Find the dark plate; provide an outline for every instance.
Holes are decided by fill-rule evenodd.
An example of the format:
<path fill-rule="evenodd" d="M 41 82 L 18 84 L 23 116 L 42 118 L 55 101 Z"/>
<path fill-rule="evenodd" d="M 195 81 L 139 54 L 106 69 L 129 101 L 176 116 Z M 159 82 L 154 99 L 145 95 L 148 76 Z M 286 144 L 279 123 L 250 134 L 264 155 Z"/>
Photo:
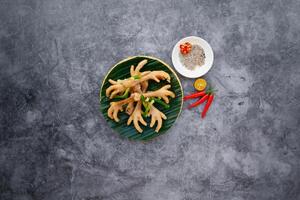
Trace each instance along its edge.
<path fill-rule="evenodd" d="M 111 68 L 107 75 L 104 79 L 101 89 L 100 94 L 100 107 L 102 114 L 103 112 L 104 117 L 112 128 L 123 137 L 125 137 L 134 140 L 140 140 L 145 141 L 153 138 L 163 134 L 174 124 L 180 113 L 182 109 L 183 97 L 183 92 L 181 84 L 179 79 L 174 71 L 167 64 L 160 60 L 156 58 L 147 56 L 134 56 L 121 61 Z M 158 134 L 154 131 L 156 126 L 156 123 L 153 128 L 149 128 L 150 121 L 150 117 L 144 118 L 148 125 L 146 126 L 141 125 L 142 130 L 143 128 L 143 133 L 138 133 L 132 124 L 127 127 L 127 121 L 129 117 L 126 113 L 122 112 L 118 115 L 121 121 L 116 122 L 108 117 L 107 113 L 111 100 L 105 96 L 105 92 L 107 88 L 111 85 L 108 81 L 110 79 L 116 80 L 119 79 L 124 79 L 130 77 L 130 66 L 132 65 L 137 66 L 138 63 L 144 59 L 148 59 L 148 63 L 143 67 L 141 71 L 154 70 L 161 70 L 165 71 L 170 74 L 171 78 L 171 90 L 175 93 L 176 97 L 170 99 L 170 109 L 165 109 L 157 104 L 156 107 L 166 115 L 167 119 L 163 121 L 163 124 Z M 155 81 L 150 81 L 148 91 L 155 90 L 160 88 L 169 83 L 166 81 L 162 81 L 159 83 L 153 82 Z"/>

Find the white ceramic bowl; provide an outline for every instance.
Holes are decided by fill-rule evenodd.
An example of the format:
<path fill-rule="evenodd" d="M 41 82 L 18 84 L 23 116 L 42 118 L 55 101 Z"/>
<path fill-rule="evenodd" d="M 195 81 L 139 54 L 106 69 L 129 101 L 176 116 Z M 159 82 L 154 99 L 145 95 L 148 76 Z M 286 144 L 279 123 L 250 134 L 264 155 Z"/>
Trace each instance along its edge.
<path fill-rule="evenodd" d="M 172 54 L 172 62 L 177 72 L 186 77 L 191 78 L 195 78 L 200 77 L 204 75 L 209 71 L 213 64 L 214 57 L 212 48 L 211 47 L 208 42 L 203 39 L 199 37 L 194 36 L 190 36 L 185 38 L 184 38 L 177 42 L 173 49 Z M 196 44 L 200 46 L 204 49 L 205 57 L 205 61 L 204 65 L 200 66 L 196 66 L 194 70 L 191 70 L 185 67 L 181 62 L 179 57 L 180 51 L 179 45 L 186 42 L 190 42 L 192 45 Z"/>

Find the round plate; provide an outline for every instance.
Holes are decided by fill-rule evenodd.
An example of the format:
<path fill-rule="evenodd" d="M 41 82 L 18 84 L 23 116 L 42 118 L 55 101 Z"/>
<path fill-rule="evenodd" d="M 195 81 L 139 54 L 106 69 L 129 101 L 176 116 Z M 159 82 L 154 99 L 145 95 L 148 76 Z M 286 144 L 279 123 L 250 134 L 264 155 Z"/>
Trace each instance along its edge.
<path fill-rule="evenodd" d="M 180 40 L 174 47 L 172 53 L 172 61 L 175 68 L 180 74 L 186 77 L 191 78 L 195 78 L 200 77 L 204 75 L 209 71 L 212 66 L 214 57 L 212 49 L 208 42 L 203 39 L 199 37 L 194 36 L 190 36 Z M 194 44 L 196 44 L 200 46 L 204 49 L 205 57 L 205 62 L 203 66 L 196 66 L 194 70 L 190 70 L 185 67 L 181 62 L 179 57 L 180 51 L 180 47 L 179 49 L 180 44 L 185 43 L 185 42 L 189 42 L 193 45 Z"/>
<path fill-rule="evenodd" d="M 176 74 L 171 68 L 171 67 L 162 61 L 156 58 L 147 56 L 137 56 L 131 57 L 121 61 L 114 66 L 113 66 L 104 79 L 101 87 L 100 94 L 100 108 L 105 118 L 111 127 L 123 137 L 135 140 L 143 140 L 143 141 L 151 139 L 165 133 L 174 123 L 178 117 L 180 113 L 182 108 L 183 98 L 183 92 L 181 84 L 179 79 Z M 170 98 L 170 109 L 164 109 L 159 105 L 154 105 L 167 116 L 167 119 L 163 121 L 162 127 L 158 133 L 154 132 L 156 125 L 156 123 L 153 128 L 149 128 L 150 121 L 150 117 L 144 118 L 147 123 L 147 126 L 140 125 L 143 130 L 143 133 L 138 133 L 132 124 L 127 127 L 127 121 L 129 117 L 125 112 L 119 112 L 120 121 L 116 122 L 108 117 L 107 113 L 111 100 L 105 96 L 105 92 L 107 88 L 111 85 L 108 81 L 110 79 L 116 80 L 121 79 L 130 78 L 130 66 L 132 65 L 137 66 L 138 63 L 144 59 L 148 60 L 147 64 L 143 67 L 141 71 L 154 70 L 161 70 L 165 71 L 170 74 L 171 78 L 171 90 L 175 93 L 176 97 L 174 98 Z M 159 84 L 153 81 L 149 81 L 148 91 L 155 90 L 160 88 L 169 83 L 166 81 L 161 81 Z"/>

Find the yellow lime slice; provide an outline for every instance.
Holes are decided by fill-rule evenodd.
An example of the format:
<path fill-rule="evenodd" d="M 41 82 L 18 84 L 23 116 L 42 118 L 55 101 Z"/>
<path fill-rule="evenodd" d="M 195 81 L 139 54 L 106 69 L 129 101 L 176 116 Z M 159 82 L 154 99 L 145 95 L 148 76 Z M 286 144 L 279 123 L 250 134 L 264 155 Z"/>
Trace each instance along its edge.
<path fill-rule="evenodd" d="M 194 83 L 194 87 L 197 91 L 201 91 L 205 90 L 205 89 L 207 85 L 207 83 L 205 79 L 199 78 L 200 79 L 196 79 Z"/>

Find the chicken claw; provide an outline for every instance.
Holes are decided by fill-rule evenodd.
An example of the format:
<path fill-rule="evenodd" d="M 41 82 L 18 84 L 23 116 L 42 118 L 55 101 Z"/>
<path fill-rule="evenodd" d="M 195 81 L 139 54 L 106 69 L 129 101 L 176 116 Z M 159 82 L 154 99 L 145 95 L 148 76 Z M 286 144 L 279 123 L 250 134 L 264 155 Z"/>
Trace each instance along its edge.
<path fill-rule="evenodd" d="M 122 105 L 117 103 L 118 102 L 113 102 L 110 104 L 110 108 L 108 110 L 108 115 L 109 117 L 117 122 L 119 122 L 118 114 L 121 110 L 122 113 L 123 109 Z"/>
<path fill-rule="evenodd" d="M 130 102 L 130 104 L 129 102 L 126 108 L 126 112 L 129 116 L 130 115 L 133 113 L 134 109 L 134 102 Z"/>
<path fill-rule="evenodd" d="M 130 88 L 136 86 L 138 83 L 139 85 L 139 80 L 126 79 L 122 80 L 115 81 L 110 79 L 109 81 L 112 85 L 107 88 L 106 92 L 106 96 L 110 98 L 111 99 L 115 97 L 115 96 L 119 94 L 123 94 L 127 88 Z"/>
<path fill-rule="evenodd" d="M 113 85 L 119 84 L 118 83 L 118 82 L 111 79 L 108 80 L 110 84 L 111 83 Z"/>
<path fill-rule="evenodd" d="M 166 103 L 169 103 L 168 95 L 169 96 L 173 98 L 175 97 L 175 94 L 171 91 L 169 90 L 167 90 L 171 88 L 171 85 L 166 85 L 161 88 L 157 90 L 148 92 L 143 94 L 145 98 L 146 97 L 159 97 L 163 99 Z"/>
<path fill-rule="evenodd" d="M 124 93 L 126 89 L 123 85 L 119 84 L 115 84 L 111 85 L 111 86 L 107 88 L 106 92 L 106 96 L 110 98 L 111 99 L 115 97 L 116 95 Z"/>
<path fill-rule="evenodd" d="M 147 125 L 146 120 L 145 122 L 142 116 L 141 103 L 141 101 L 138 101 L 136 106 L 133 112 L 129 118 L 127 122 L 127 125 L 130 125 L 133 120 L 133 123 L 136 130 L 140 133 L 144 132 L 143 131 L 140 126 L 139 123 L 139 122 L 145 126 Z"/>
<path fill-rule="evenodd" d="M 130 73 L 132 77 L 136 75 L 143 76 L 144 76 L 150 73 L 150 71 L 148 71 L 140 72 L 141 68 L 146 64 L 147 64 L 147 60 L 145 59 L 143 60 L 139 63 L 138 64 L 136 68 L 134 70 L 134 66 L 132 65 L 130 69 Z M 141 81 L 143 82 L 139 82 L 141 83 L 135 86 L 135 87 L 137 86 L 142 89 L 138 92 L 145 92 L 147 90 L 148 86 L 148 81 Z"/>
<path fill-rule="evenodd" d="M 167 72 L 163 71 L 152 71 L 148 73 L 147 73 L 143 76 L 142 76 L 140 81 L 153 80 L 157 82 L 160 82 L 160 80 L 168 80 L 166 81 L 170 82 L 170 76 Z"/>
<path fill-rule="evenodd" d="M 141 87 L 141 89 L 143 93 L 147 91 L 149 83 L 148 85 L 148 81 L 144 81 L 140 83 Z"/>
<path fill-rule="evenodd" d="M 140 71 L 142 67 L 146 64 L 147 64 L 147 60 L 145 59 L 143 60 L 142 61 L 138 63 L 137 68 L 136 66 L 135 70 L 133 64 L 130 69 L 130 72 L 131 76 L 139 75 L 142 73 Z"/>
<path fill-rule="evenodd" d="M 152 105 L 150 109 L 150 112 L 149 113 L 151 117 L 151 120 L 150 127 L 153 127 L 157 121 L 157 125 L 156 127 L 155 132 L 159 132 L 160 129 L 162 125 L 162 119 L 166 120 L 167 118 L 164 113 L 163 113 L 156 108 Z"/>
<path fill-rule="evenodd" d="M 106 89 L 106 96 L 110 98 L 111 99 L 115 97 L 115 96 L 119 94 L 123 94 L 125 92 L 126 88 L 131 88 L 137 86 L 135 85 L 140 85 L 142 86 L 142 90 L 146 91 L 148 85 L 147 81 L 149 80 L 153 80 L 157 82 L 160 82 L 160 80 L 166 80 L 169 82 L 170 82 L 170 78 L 169 74 L 163 71 L 154 71 L 148 72 L 150 71 L 146 71 L 141 73 L 141 78 L 136 80 L 134 79 L 127 79 L 115 81 L 110 79 L 109 81 L 112 85 Z M 131 73 L 140 73 L 135 70 Z M 140 70 L 141 66 L 140 68 L 137 70 Z M 139 67 L 138 65 L 137 69 Z M 143 60 L 146 61 L 148 60 Z"/>
<path fill-rule="evenodd" d="M 108 117 L 116 121 L 117 122 L 119 122 L 118 113 L 121 111 L 123 111 L 123 105 L 128 104 L 132 102 L 134 102 L 134 100 L 133 96 L 132 96 L 128 98 L 117 102 L 112 102 L 111 101 L 110 106 L 108 110 Z"/>

